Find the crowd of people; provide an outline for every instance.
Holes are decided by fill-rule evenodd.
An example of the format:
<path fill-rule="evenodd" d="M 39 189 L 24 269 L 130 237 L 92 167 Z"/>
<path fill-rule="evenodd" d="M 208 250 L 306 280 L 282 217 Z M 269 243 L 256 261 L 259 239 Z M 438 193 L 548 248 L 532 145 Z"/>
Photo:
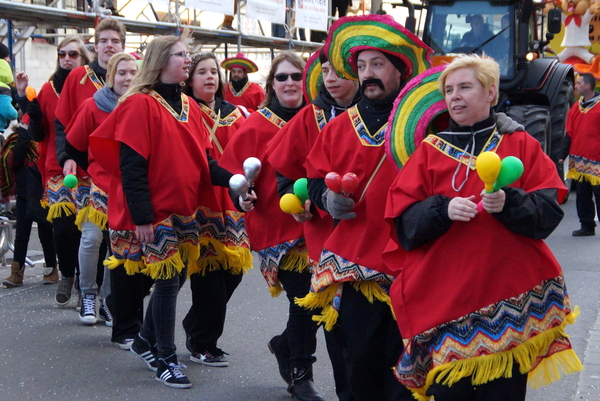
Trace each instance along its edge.
<path fill-rule="evenodd" d="M 90 326 L 99 320 L 112 327 L 111 342 L 139 358 L 161 383 L 173 388 L 191 388 L 175 344 L 177 294 L 189 277 L 193 303 L 182 322 L 190 361 L 209 366 L 228 367 L 229 361 L 217 342 L 223 333 L 228 302 L 251 266 L 253 250 L 272 297 L 284 292 L 290 304 L 287 320 L 267 344 L 291 395 L 301 401 L 323 401 L 312 376 L 318 329 L 323 326 L 338 398 L 343 401 L 402 400 L 525 400 L 527 381 L 540 386 L 583 368 L 563 329 L 575 320 L 560 267 L 544 241 L 564 217 L 558 201 L 567 193 L 553 163 L 523 127 L 492 108 L 498 100 L 500 68 L 493 58 L 463 54 L 441 69 L 431 70 L 432 49 L 386 14 L 342 17 L 332 25 L 323 48 L 306 61 L 293 52 L 283 51 L 272 60 L 264 90 L 247 79 L 258 67 L 241 53 L 219 62 L 213 53 L 189 54 L 189 35 L 154 37 L 140 62 L 125 51 L 125 26 L 109 17 L 95 26 L 95 59 L 78 36 L 68 36 L 57 45 L 57 68 L 34 100 L 26 95 L 27 73 L 16 73 L 17 100 L 24 116 L 4 148 L 10 169 L 16 173 L 17 227 L 15 258 L 5 287 L 22 286 L 26 251 L 32 221 L 37 221 L 45 257 L 44 284 L 58 283 L 54 303 L 65 307 L 75 287 L 80 322 Z M 439 74 L 437 95 L 444 100 L 450 121 L 427 121 L 429 134 L 398 170 L 390 149 L 391 121 L 408 89 L 418 87 L 432 70 Z M 487 192 L 474 170 L 482 151 L 520 158 L 525 173 L 512 184 Z M 307 196 L 297 211 L 280 209 L 280 200 L 303 185 Z M 254 157 L 255 174 L 251 178 L 246 162 Z M 232 73 L 230 83 L 224 80 L 221 67 Z M 230 185 L 241 174 L 244 185 Z M 357 178 L 350 190 L 346 175 Z M 337 182 L 333 171 L 345 177 Z"/>

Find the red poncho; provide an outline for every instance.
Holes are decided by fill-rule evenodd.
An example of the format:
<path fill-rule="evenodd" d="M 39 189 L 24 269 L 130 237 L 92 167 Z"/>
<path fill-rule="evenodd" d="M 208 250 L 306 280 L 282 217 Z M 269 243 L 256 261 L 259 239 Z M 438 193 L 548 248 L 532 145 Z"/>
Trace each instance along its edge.
<path fill-rule="evenodd" d="M 70 72 L 64 84 L 58 104 L 56 112 L 56 117 L 66 128 L 77 110 L 85 100 L 93 96 L 96 91 L 104 86 L 104 83 L 100 80 L 89 66 L 82 66 L 76 68 Z"/>
<path fill-rule="evenodd" d="M 231 83 L 225 84 L 225 100 L 232 104 L 244 106 L 250 112 L 256 111 L 264 99 L 265 93 L 262 87 L 256 83 L 248 82 L 239 92 L 235 92 L 232 88 Z"/>
<path fill-rule="evenodd" d="M 600 96 L 598 99 L 585 108 L 581 106 L 581 100 L 575 103 L 568 113 L 567 118 L 566 127 L 567 133 L 572 139 L 569 152 L 570 156 L 568 177 L 580 181 L 585 179 L 594 185 L 600 185 L 600 138 L 597 133 L 598 126 L 600 122 Z"/>

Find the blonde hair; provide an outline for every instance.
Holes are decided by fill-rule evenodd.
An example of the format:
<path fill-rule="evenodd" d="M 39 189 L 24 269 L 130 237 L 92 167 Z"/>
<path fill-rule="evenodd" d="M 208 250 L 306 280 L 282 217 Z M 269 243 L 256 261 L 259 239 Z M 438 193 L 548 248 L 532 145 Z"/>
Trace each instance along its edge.
<path fill-rule="evenodd" d="M 136 65 L 137 69 L 137 63 L 135 63 L 136 59 L 133 55 L 126 53 L 117 53 L 110 57 L 108 64 L 107 62 L 106 85 L 107 87 L 112 88 L 114 85 L 115 77 L 117 69 L 118 64 L 122 61 L 133 61 Z"/>
<path fill-rule="evenodd" d="M 282 52 L 272 60 L 271 68 L 267 77 L 265 85 L 265 98 L 263 102 L 259 107 L 266 107 L 271 103 L 272 99 L 276 97 L 275 92 L 273 86 L 274 77 L 279 66 L 283 61 L 287 61 L 295 67 L 299 69 L 299 72 L 303 72 L 305 67 L 305 61 L 296 54 L 290 51 Z"/>
<path fill-rule="evenodd" d="M 146 94 L 150 92 L 160 80 L 160 78 L 163 68 L 168 64 L 171 53 L 172 46 L 179 42 L 183 43 L 187 46 L 190 40 L 188 30 L 185 28 L 181 36 L 168 35 L 158 36 L 150 42 L 146 50 L 142 65 L 132 82 L 127 92 L 119 99 L 119 104 L 134 94 L 142 93 Z"/>
<path fill-rule="evenodd" d="M 480 56 L 476 54 L 464 54 L 454 59 L 450 64 L 449 63 L 438 79 L 438 89 L 444 96 L 445 92 L 445 84 L 447 76 L 451 73 L 463 68 L 468 68 L 473 70 L 477 79 L 484 87 L 488 91 L 494 84 L 496 87 L 496 95 L 491 104 L 493 107 L 497 104 L 499 96 L 499 83 L 500 71 L 498 63 L 492 58 L 486 55 Z"/>
<path fill-rule="evenodd" d="M 89 53 L 81 37 L 77 35 L 70 35 L 62 39 L 57 46 L 57 51 L 58 51 L 66 46 L 70 43 L 74 42 L 77 44 L 78 50 L 82 59 L 81 65 L 86 65 L 90 63 L 91 58 Z M 60 66 L 59 60 L 57 55 L 57 64 L 55 72 L 51 75 L 50 80 L 53 78 L 55 73 L 59 70 Z"/>

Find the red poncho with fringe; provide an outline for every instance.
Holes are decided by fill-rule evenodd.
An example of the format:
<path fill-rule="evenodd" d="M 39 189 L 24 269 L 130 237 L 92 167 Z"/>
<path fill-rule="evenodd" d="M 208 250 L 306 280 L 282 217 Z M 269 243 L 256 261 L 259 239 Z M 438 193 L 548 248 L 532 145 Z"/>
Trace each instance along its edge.
<path fill-rule="evenodd" d="M 589 181 L 592 185 L 600 185 L 600 137 L 597 132 L 600 121 L 600 95 L 592 104 L 587 107 L 582 107 L 581 104 L 583 98 L 575 103 L 568 112 L 566 126 L 567 135 L 571 136 L 571 142 L 569 153 L 568 177 L 580 181 L 585 180 Z"/>
<path fill-rule="evenodd" d="M 305 161 L 325 124 L 326 123 L 324 111 L 311 103 L 304 108 L 273 137 L 269 144 L 267 152 L 269 161 L 276 171 L 288 178 L 294 180 L 307 177 Z M 329 214 L 320 214 L 313 206 L 313 219 L 304 222 L 304 234 L 310 258 L 314 261 L 318 262 L 325 242 L 333 229 L 333 220 Z"/>
<path fill-rule="evenodd" d="M 257 83 L 248 82 L 240 92 L 235 93 L 231 87 L 231 83 L 225 84 L 225 100 L 237 106 L 241 105 L 246 108 L 249 112 L 253 112 L 259 109 L 261 103 L 263 102 L 265 95 L 263 88 Z"/>

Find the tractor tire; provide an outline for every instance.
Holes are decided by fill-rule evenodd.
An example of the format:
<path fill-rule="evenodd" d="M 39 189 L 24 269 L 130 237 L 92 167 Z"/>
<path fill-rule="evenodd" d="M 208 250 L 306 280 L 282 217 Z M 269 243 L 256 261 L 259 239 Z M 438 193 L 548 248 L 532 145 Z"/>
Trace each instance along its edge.
<path fill-rule="evenodd" d="M 525 130 L 533 137 L 538 140 L 545 154 L 549 155 L 551 151 L 551 122 L 550 111 L 547 106 L 531 105 L 516 105 L 508 108 L 506 112 L 507 115 L 524 126 Z"/>
<path fill-rule="evenodd" d="M 556 163 L 558 160 L 558 154 L 561 148 L 563 139 L 566 134 L 566 123 L 567 115 L 572 105 L 575 101 L 573 83 L 569 77 L 565 77 L 561 85 L 555 101 L 550 105 L 551 113 L 551 149 L 550 158 Z"/>

